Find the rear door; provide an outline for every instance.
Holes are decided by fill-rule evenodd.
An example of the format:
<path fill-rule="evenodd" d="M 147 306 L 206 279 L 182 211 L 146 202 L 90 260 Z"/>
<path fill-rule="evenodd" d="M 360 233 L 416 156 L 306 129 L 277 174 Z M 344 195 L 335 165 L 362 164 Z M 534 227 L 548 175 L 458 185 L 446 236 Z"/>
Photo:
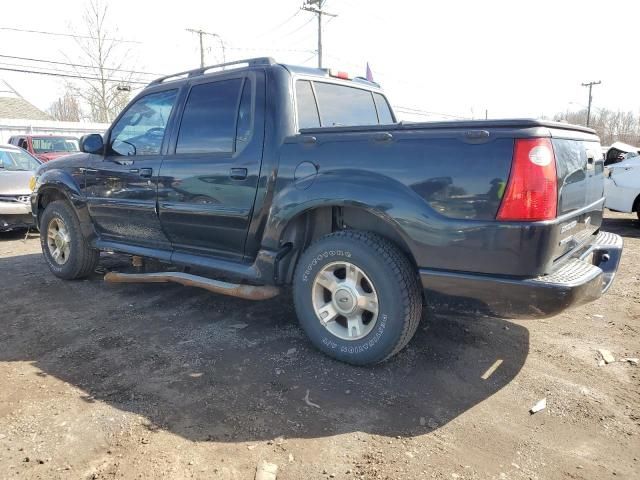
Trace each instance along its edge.
<path fill-rule="evenodd" d="M 166 156 L 162 164 L 159 178 L 158 201 L 160 221 L 175 251 L 177 261 L 181 255 L 190 254 L 241 259 L 244 253 L 244 247 L 255 200 L 262 158 L 264 131 L 265 80 L 263 71 L 245 71 L 216 76 L 214 80 L 205 78 L 192 80 L 184 107 L 178 114 L 179 124 L 170 145 L 170 155 Z"/>
<path fill-rule="evenodd" d="M 156 208 L 158 177 L 168 138 L 167 132 L 177 96 L 178 90 L 174 88 L 147 94 L 137 99 L 119 118 L 110 132 L 104 156 L 94 155 L 85 169 L 85 192 L 90 213 L 97 231 L 103 239 L 153 248 L 170 248 L 170 244 L 161 227 Z"/>

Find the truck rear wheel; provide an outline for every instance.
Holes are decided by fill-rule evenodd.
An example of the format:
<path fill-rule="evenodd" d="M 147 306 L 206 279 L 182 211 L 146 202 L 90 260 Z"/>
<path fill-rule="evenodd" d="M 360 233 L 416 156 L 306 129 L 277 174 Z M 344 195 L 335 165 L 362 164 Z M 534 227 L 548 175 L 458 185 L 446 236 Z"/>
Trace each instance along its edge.
<path fill-rule="evenodd" d="M 49 203 L 42 215 L 40 225 L 40 235 L 41 245 L 44 257 L 52 273 L 60 278 L 69 280 L 83 278 L 92 273 L 98 264 L 99 256 L 99 251 L 91 248 L 81 229 L 80 223 L 72 207 L 65 201 L 59 200 Z"/>
<path fill-rule="evenodd" d="M 294 298 L 296 310 L 300 324 L 316 347 L 333 358 L 356 365 L 367 365 L 381 362 L 399 352 L 413 336 L 417 328 L 422 312 L 422 298 L 415 269 L 406 257 L 395 245 L 374 233 L 346 230 L 327 235 L 310 246 L 303 254 L 298 263 L 294 278 Z"/>

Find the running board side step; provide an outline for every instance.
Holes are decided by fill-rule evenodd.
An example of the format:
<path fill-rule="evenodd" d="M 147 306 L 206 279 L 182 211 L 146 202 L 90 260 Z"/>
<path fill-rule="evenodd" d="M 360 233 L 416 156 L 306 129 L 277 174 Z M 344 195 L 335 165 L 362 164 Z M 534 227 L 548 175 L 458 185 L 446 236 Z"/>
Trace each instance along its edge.
<path fill-rule="evenodd" d="M 230 283 L 190 274 L 179 272 L 166 272 L 150 273 L 130 274 L 115 272 L 109 272 L 104 277 L 104 282 L 115 283 L 164 283 L 173 282 L 188 286 L 202 288 L 212 292 L 236 297 L 249 300 L 264 300 L 272 298 L 276 296 L 280 293 L 280 288 L 273 286 L 255 286 Z"/>

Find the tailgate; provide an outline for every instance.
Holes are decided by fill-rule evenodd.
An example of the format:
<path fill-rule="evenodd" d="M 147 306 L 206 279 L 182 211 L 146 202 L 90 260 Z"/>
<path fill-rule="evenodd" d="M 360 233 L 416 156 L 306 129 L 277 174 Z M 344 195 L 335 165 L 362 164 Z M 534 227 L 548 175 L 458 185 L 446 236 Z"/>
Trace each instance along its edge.
<path fill-rule="evenodd" d="M 559 239 L 554 256 L 555 260 L 584 245 L 601 225 L 604 197 L 604 160 L 599 140 L 596 135 L 558 129 L 553 129 L 551 133 L 553 146 L 557 164 L 558 186 L 558 197 Z"/>

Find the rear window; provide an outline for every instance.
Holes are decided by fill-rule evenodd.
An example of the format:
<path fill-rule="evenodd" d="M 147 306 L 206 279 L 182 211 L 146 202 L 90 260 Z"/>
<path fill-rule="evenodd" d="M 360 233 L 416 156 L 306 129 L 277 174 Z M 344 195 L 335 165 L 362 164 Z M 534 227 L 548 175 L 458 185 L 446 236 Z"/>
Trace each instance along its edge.
<path fill-rule="evenodd" d="M 313 82 L 299 79 L 296 83 L 296 96 L 299 128 L 368 125 L 375 125 L 383 123 L 393 123 L 393 118 L 387 102 L 383 95 L 366 90 L 348 86 L 322 82 Z"/>
<path fill-rule="evenodd" d="M 314 82 L 319 105 L 321 122 L 322 126 L 338 126 L 369 125 L 378 124 L 378 120 L 372 96 L 369 91 L 338 85 L 319 82 Z"/>

